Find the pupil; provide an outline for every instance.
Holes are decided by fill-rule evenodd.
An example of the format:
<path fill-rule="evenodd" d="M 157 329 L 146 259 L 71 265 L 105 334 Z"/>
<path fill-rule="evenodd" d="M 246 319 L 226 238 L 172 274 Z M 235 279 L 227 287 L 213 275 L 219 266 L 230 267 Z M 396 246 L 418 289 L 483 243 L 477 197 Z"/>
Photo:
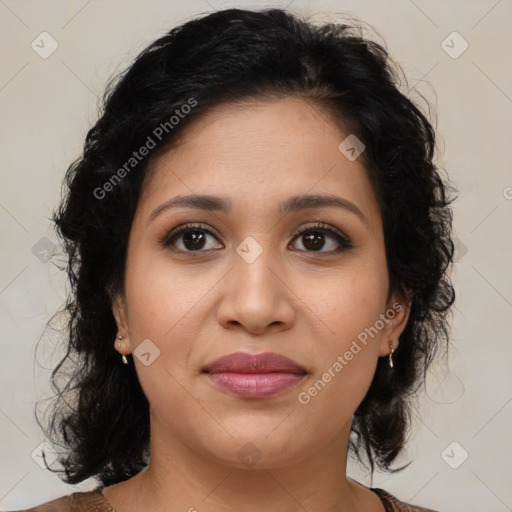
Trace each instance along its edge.
<path fill-rule="evenodd" d="M 184 245 L 189 249 L 201 249 L 204 245 L 205 241 L 205 237 L 203 232 L 199 231 L 191 231 L 184 233 L 183 238 Z"/>
<path fill-rule="evenodd" d="M 320 234 L 316 233 L 318 234 L 313 234 L 303 235 L 307 242 L 303 245 L 307 248 L 313 249 L 314 250 L 321 249 L 323 246 L 323 234 Z M 316 242 L 314 241 L 316 238 Z"/>

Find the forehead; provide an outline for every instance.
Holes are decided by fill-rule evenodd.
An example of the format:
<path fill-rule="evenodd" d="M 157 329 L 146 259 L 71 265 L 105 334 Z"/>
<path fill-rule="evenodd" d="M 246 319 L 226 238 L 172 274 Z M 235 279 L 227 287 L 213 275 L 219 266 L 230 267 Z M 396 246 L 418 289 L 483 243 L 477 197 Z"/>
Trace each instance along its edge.
<path fill-rule="evenodd" d="M 370 217 L 375 216 L 376 198 L 361 158 L 351 161 L 339 149 L 340 144 L 350 134 L 341 130 L 326 110 L 312 103 L 291 96 L 270 101 L 240 102 L 218 106 L 194 120 L 183 132 L 174 146 L 152 162 L 150 173 L 140 205 L 148 216 L 150 208 L 177 195 L 211 194 L 232 198 L 233 212 L 244 208 L 260 214 L 271 208 L 277 209 L 287 197 L 308 194 L 337 194 L 355 203 Z"/>

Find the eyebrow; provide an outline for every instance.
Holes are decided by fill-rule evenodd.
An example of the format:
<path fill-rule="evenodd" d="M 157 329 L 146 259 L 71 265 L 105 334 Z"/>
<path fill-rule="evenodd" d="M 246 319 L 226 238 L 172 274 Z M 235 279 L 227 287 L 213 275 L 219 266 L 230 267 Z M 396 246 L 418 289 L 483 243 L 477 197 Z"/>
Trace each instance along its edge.
<path fill-rule="evenodd" d="M 329 207 L 338 207 L 354 214 L 367 224 L 368 220 L 357 206 L 349 200 L 333 195 L 306 194 L 304 195 L 292 196 L 279 204 L 279 211 L 281 215 L 287 215 L 294 212 L 310 209 L 317 209 Z M 151 222 L 165 211 L 175 208 L 184 207 L 192 209 L 199 209 L 205 211 L 219 212 L 227 214 L 232 211 L 232 202 L 227 198 L 211 195 L 196 195 L 180 195 L 166 201 L 152 211 L 148 219 L 147 224 Z"/>

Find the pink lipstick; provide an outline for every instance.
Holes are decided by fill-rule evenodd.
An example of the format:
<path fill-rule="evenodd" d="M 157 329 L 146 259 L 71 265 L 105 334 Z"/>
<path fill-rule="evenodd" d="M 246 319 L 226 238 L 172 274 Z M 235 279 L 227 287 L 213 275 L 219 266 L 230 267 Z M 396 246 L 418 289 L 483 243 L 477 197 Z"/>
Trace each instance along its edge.
<path fill-rule="evenodd" d="M 205 367 L 203 371 L 215 386 L 235 396 L 246 398 L 258 399 L 272 396 L 294 387 L 302 380 L 307 373 L 305 369 L 293 360 L 276 353 L 265 353 L 253 355 L 239 352 L 222 357 Z"/>

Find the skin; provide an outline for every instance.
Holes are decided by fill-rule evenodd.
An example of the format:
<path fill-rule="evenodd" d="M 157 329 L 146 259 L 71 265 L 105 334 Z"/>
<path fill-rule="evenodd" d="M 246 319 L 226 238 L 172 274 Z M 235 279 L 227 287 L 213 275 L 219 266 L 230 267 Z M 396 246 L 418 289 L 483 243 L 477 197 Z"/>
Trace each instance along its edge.
<path fill-rule="evenodd" d="M 114 297 L 113 310 L 122 340 L 115 345 L 120 354 L 132 353 L 142 341 L 149 338 L 161 353 L 148 367 L 137 357 L 133 357 L 138 377 L 150 403 L 151 459 L 149 466 L 133 478 L 105 489 L 103 493 L 118 512 L 179 510 L 234 511 L 384 512 L 384 508 L 376 494 L 346 476 L 348 438 L 353 414 L 369 389 L 379 357 L 388 356 L 390 340 L 395 348 L 407 321 L 408 306 L 402 308 L 307 405 L 296 398 L 324 374 L 365 328 L 369 327 L 401 298 L 389 293 L 382 221 L 377 199 L 360 157 L 350 162 L 337 148 L 346 136 L 318 106 L 297 98 L 288 97 L 267 101 L 255 101 L 219 106 L 187 126 L 178 146 L 155 159 L 141 196 L 130 233 L 124 294 Z M 297 387 L 270 398 L 253 400 L 234 397 L 213 386 L 201 369 L 221 356 L 240 351 L 252 353 L 276 352 L 295 360 L 309 372 Z M 231 214 L 182 207 L 166 210 L 148 223 L 152 211 L 174 196 L 192 194 L 215 194 L 232 200 Z M 328 207 L 281 214 L 276 206 L 290 196 L 306 194 L 333 194 L 354 203 L 365 220 L 345 208 Z M 199 254 L 179 235 L 172 245 L 164 247 L 158 242 L 173 229 L 187 222 L 200 223 L 212 230 Z M 334 237 L 326 235 L 318 252 L 311 249 L 303 235 L 293 236 L 318 221 L 342 232 L 353 242 L 353 248 L 342 248 Z M 237 254 L 236 248 L 250 235 L 264 251 L 250 264 Z M 262 457 L 250 468 L 236 454 L 249 442 Z"/>

